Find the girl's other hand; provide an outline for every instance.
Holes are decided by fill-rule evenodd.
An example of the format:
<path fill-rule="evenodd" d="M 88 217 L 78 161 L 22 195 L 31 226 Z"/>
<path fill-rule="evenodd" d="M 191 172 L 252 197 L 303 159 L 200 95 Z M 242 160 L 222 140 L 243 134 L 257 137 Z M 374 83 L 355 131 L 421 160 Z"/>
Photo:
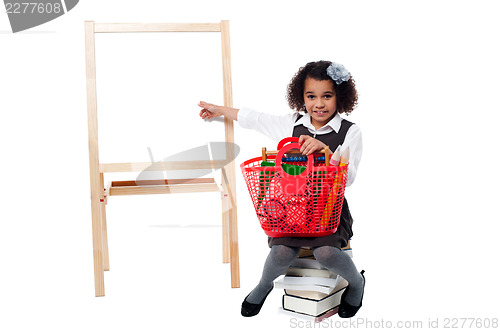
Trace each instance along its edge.
<path fill-rule="evenodd" d="M 326 147 L 326 144 L 310 136 L 306 135 L 301 135 L 299 138 L 299 144 L 301 145 L 300 150 L 300 152 L 304 155 L 308 155 L 317 152 L 321 151 L 322 149 Z"/>
<path fill-rule="evenodd" d="M 223 115 L 221 111 L 221 107 L 216 105 L 212 104 L 202 101 L 200 101 L 198 105 L 202 108 L 202 109 L 199 114 L 202 119 L 209 119 L 217 117 Z"/>

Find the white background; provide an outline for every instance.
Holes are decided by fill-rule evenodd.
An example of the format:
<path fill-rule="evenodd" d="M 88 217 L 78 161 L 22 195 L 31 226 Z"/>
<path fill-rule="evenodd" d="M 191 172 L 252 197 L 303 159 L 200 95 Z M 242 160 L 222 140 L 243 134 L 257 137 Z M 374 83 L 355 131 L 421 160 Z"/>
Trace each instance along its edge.
<path fill-rule="evenodd" d="M 373 322 L 421 321 L 425 328 L 430 319 L 443 325 L 446 318 L 499 318 L 497 307 L 499 292 L 496 270 L 499 241 L 497 127 L 500 50 L 496 47 L 500 27 L 494 1 L 274 1 L 81 1 L 72 11 L 52 22 L 12 35 L 6 14 L 0 14 L 0 79 L 2 204 L 0 226 L 0 331 L 103 331 L 118 330 L 179 331 L 215 327 L 221 330 L 285 330 L 294 326 L 291 316 L 279 314 L 282 290 L 272 291 L 259 316 L 244 319 L 239 313 L 241 302 L 258 281 L 268 249 L 265 235 L 260 229 L 238 167 L 237 186 L 241 279 L 241 289 L 230 289 L 229 265 L 221 263 L 220 199 L 218 194 L 111 197 L 107 208 L 111 271 L 105 273 L 106 297 L 94 298 L 88 155 L 83 22 L 214 22 L 230 19 L 234 104 L 277 114 L 289 112 L 285 98 L 286 85 L 298 68 L 307 62 L 324 59 L 343 63 L 356 79 L 360 105 L 348 119 L 357 123 L 363 131 L 364 153 L 356 181 L 346 192 L 355 221 L 353 243 L 356 267 L 366 270 L 366 290 L 362 308 L 357 316 Z M 148 146 L 157 159 L 222 138 L 221 123 L 205 123 L 197 117 L 199 100 L 222 104 L 218 34 L 173 36 L 130 35 L 97 36 L 97 63 L 101 162 L 149 161 Z M 276 143 L 261 135 L 235 126 L 235 139 L 242 149 L 236 164 L 258 155 L 262 145 L 273 149 Z M 134 180 L 134 173 L 120 176 Z M 330 324 L 342 320 L 335 315 Z"/>

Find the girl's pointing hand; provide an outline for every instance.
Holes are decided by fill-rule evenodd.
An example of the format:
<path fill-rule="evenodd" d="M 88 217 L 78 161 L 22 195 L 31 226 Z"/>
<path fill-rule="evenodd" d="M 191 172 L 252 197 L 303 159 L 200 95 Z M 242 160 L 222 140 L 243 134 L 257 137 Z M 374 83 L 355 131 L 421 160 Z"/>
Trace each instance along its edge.
<path fill-rule="evenodd" d="M 198 105 L 202 108 L 202 109 L 199 114 L 202 119 L 209 119 L 221 116 L 222 114 L 220 108 L 222 107 L 212 104 L 202 101 L 200 101 Z"/>

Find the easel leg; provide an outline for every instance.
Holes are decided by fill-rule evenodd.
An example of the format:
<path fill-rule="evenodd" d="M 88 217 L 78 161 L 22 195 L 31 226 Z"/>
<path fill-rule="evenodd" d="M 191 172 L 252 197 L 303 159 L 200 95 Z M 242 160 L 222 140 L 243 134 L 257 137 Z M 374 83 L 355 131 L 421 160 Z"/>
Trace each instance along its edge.
<path fill-rule="evenodd" d="M 239 257 L 238 234 L 237 229 L 236 208 L 234 207 L 230 209 L 229 218 L 229 230 L 230 252 L 230 257 L 231 279 L 231 288 L 240 288 L 240 278 Z"/>
<path fill-rule="evenodd" d="M 230 205 L 228 210 L 230 258 L 231 270 L 231 285 L 234 289 L 240 287 L 239 260 L 237 221 L 236 190 L 236 182 L 234 161 L 236 157 L 233 148 L 229 144 L 226 148 L 226 157 L 230 163 L 223 168 L 224 181 L 226 184 L 225 190 L 227 190 Z M 221 20 L 221 35 L 222 57 L 223 76 L 224 98 L 224 106 L 233 107 L 232 94 L 231 62 L 230 47 L 229 21 Z M 224 118 L 225 136 L 225 142 L 234 143 L 234 125 L 232 120 Z M 227 169 L 227 175 L 225 171 Z"/>
<path fill-rule="evenodd" d="M 110 270 L 109 263 L 109 255 L 108 246 L 107 231 L 106 216 L 106 212 L 105 203 L 101 201 L 101 217 L 103 248 L 103 261 L 104 271 L 108 271 Z"/>
<path fill-rule="evenodd" d="M 93 248 L 94 270 L 95 292 L 95 296 L 104 296 L 104 269 L 103 262 L 102 239 L 102 229 L 100 211 L 100 201 L 99 197 L 92 197 L 91 201 L 92 209 L 92 224 Z"/>
<path fill-rule="evenodd" d="M 102 230 L 100 201 L 103 195 L 103 191 L 100 186 L 99 157 L 98 149 L 97 124 L 96 76 L 95 65 L 95 50 L 94 27 L 95 25 L 93 21 L 85 21 L 85 43 L 86 65 L 87 93 L 88 126 L 89 138 L 89 156 L 90 176 L 91 198 L 92 229 L 94 269 L 95 296 L 104 296 L 104 274 L 102 245 Z"/>
<path fill-rule="evenodd" d="M 228 209 L 226 211 L 228 226 L 228 238 L 230 260 L 231 278 L 231 288 L 240 288 L 240 279 L 239 256 L 238 236 L 237 221 L 237 213 L 236 200 L 234 188 L 235 179 L 234 167 L 231 169 L 233 162 L 227 167 L 228 171 L 226 173 L 226 168 L 222 168 L 222 180 L 223 188 L 227 194 L 227 196 L 223 198 L 227 199 L 227 205 Z M 232 186 L 229 179 L 233 179 Z"/>
<path fill-rule="evenodd" d="M 230 240 L 229 229 L 229 202 L 227 191 L 225 188 L 222 194 L 222 241 L 223 257 L 222 259 L 223 263 L 230 263 L 229 251 L 230 243 L 229 238 Z"/>
<path fill-rule="evenodd" d="M 100 186 L 102 194 L 100 202 L 101 216 L 102 233 L 103 245 L 103 257 L 104 271 L 109 271 L 110 267 L 109 266 L 109 258 L 108 241 L 107 230 L 106 211 L 107 197 L 104 196 L 104 178 L 103 173 L 100 173 Z"/>

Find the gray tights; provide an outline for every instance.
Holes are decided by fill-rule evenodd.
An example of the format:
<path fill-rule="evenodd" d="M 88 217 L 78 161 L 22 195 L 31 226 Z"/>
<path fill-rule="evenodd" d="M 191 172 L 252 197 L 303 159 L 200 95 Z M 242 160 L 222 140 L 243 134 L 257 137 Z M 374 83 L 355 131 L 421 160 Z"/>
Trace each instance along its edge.
<path fill-rule="evenodd" d="M 323 266 L 332 272 L 341 276 L 349 282 L 349 292 L 345 299 L 347 303 L 357 307 L 360 304 L 364 287 L 364 279 L 358 271 L 349 255 L 336 247 L 328 246 L 321 246 L 313 249 L 313 253 L 317 261 Z M 300 251 L 300 247 L 290 247 L 282 245 L 273 245 L 264 265 L 263 273 L 258 285 L 250 293 L 247 298 L 248 302 L 256 304 L 261 302 L 268 292 L 272 289 L 274 280 L 279 276 L 285 273 L 287 269 L 295 259 Z"/>

